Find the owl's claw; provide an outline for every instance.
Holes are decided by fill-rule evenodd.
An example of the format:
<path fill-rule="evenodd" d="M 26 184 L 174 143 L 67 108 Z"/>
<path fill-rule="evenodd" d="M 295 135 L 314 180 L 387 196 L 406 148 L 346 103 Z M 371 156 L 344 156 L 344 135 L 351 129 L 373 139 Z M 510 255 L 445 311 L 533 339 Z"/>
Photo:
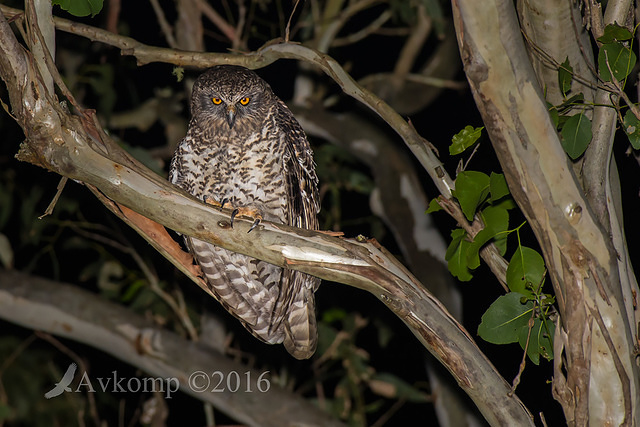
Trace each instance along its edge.
<path fill-rule="evenodd" d="M 255 218 L 255 219 L 252 225 L 248 231 L 246 232 L 249 233 L 261 222 L 261 218 Z"/>
<path fill-rule="evenodd" d="M 232 228 L 234 220 L 238 215 L 254 219 L 254 221 L 252 225 L 248 231 L 248 233 L 257 227 L 263 218 L 261 212 L 257 208 L 243 207 L 239 207 L 241 208 L 236 208 L 232 210 L 230 222 Z"/>
<path fill-rule="evenodd" d="M 235 218 L 239 212 L 239 209 L 237 208 L 232 211 L 230 221 L 231 228 L 233 228 L 233 223 Z"/>

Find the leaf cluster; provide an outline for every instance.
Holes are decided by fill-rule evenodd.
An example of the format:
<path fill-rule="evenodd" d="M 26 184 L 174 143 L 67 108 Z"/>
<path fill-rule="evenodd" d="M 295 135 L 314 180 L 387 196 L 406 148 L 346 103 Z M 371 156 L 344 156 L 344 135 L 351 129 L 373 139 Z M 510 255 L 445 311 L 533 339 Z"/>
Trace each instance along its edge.
<path fill-rule="evenodd" d="M 480 266 L 479 251 L 488 243 L 493 243 L 501 255 L 506 255 L 508 236 L 514 232 L 517 236 L 517 248 L 510 259 L 506 275 L 507 286 L 510 292 L 497 298 L 483 315 L 478 334 L 488 342 L 499 344 L 519 343 L 533 363 L 538 364 L 541 356 L 548 360 L 553 359 L 553 336 L 555 325 L 550 319 L 555 301 L 553 296 L 542 292 L 546 270 L 543 258 L 537 251 L 521 244 L 519 230 L 524 224 L 509 230 L 509 211 L 516 207 L 503 174 L 492 173 L 488 175 L 478 171 L 461 171 L 455 180 L 455 189 L 452 193 L 468 222 L 480 219 L 484 227 L 473 237 L 463 228 L 455 228 L 451 233 L 451 242 L 446 253 L 449 271 L 461 281 L 470 281 L 473 276 L 472 271 Z M 450 153 L 459 155 L 477 143 L 483 129 L 467 126 L 452 138 Z M 441 209 L 436 199 L 431 202 L 428 213 Z"/>
<path fill-rule="evenodd" d="M 585 98 L 583 93 L 572 93 L 572 83 L 577 78 L 567 57 L 558 69 L 558 82 L 564 101 L 558 105 L 547 104 L 552 121 L 560 133 L 562 147 L 570 158 L 575 161 L 581 157 L 588 147 L 593 137 L 591 121 L 585 112 L 590 106 L 584 103 Z M 621 92 L 625 85 L 628 77 L 636 65 L 637 57 L 632 50 L 633 34 L 627 29 L 616 24 L 607 25 L 602 36 L 597 39 L 600 46 L 598 54 L 598 71 L 600 81 L 613 92 Z M 627 111 L 624 117 L 620 116 L 620 121 L 630 142 L 634 149 L 640 149 L 640 121 L 632 109 Z"/>

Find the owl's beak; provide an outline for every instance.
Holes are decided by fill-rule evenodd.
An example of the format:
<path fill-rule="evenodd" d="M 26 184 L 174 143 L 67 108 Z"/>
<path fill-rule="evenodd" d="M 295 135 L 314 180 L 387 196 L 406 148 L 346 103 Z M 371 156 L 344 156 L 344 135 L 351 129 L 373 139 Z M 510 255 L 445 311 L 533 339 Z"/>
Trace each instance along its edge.
<path fill-rule="evenodd" d="M 231 105 L 227 107 L 227 122 L 231 130 L 233 128 L 236 116 L 236 110 L 235 106 Z"/>

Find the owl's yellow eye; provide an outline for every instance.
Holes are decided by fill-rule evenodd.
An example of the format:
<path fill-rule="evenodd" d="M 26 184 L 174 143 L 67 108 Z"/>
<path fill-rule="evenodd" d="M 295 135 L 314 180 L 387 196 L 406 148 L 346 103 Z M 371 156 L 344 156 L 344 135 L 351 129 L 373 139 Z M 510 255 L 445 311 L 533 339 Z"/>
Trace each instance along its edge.
<path fill-rule="evenodd" d="M 241 105 L 243 105 L 243 106 L 248 104 L 250 100 L 250 98 L 249 97 L 245 97 L 240 100 Z"/>
<path fill-rule="evenodd" d="M 212 102 L 216 105 L 220 105 L 222 102 L 223 101 L 219 98 L 214 97 L 213 99 L 212 97 Z"/>

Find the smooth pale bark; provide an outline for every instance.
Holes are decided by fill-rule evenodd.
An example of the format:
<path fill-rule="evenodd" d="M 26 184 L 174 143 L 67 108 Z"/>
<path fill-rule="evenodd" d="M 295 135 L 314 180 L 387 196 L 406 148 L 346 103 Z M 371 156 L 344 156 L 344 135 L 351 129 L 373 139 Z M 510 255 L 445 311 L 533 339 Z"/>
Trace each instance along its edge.
<path fill-rule="evenodd" d="M 18 158 L 46 168 L 59 174 L 94 186 L 108 198 L 174 230 L 274 264 L 306 272 L 322 278 L 352 285 L 371 292 L 400 317 L 431 353 L 454 375 L 460 386 L 474 401 L 485 418 L 493 425 L 533 425 L 532 417 L 518 398 L 512 394 L 509 386 L 478 348 L 471 337 L 430 293 L 396 260 L 375 242 L 340 239 L 320 233 L 265 222 L 248 235 L 249 221 L 239 220 L 230 228 L 228 215 L 202 203 L 180 191 L 130 158 L 95 127 L 89 115 L 75 116 L 66 111 L 39 82 L 36 70 L 28 60 L 28 55 L 18 43 L 4 18 L 0 14 L 0 75 L 6 83 L 14 116 L 28 138 L 21 146 Z M 298 49 L 295 45 L 283 44 L 265 47 L 281 57 L 293 57 L 323 64 L 327 73 L 342 81 L 351 79 L 334 60 L 309 49 Z M 352 96 L 372 97 L 355 86 L 349 86 Z M 406 124 L 395 123 L 407 136 L 413 130 Z M 381 104 L 377 112 L 389 115 L 393 110 Z M 153 235 L 145 234 L 150 242 L 156 240 Z M 423 143 L 416 135 L 412 143 Z"/>
<path fill-rule="evenodd" d="M 288 392 L 271 382 L 269 373 L 262 377 L 270 382 L 258 381 L 262 372 L 232 360 L 204 345 L 193 342 L 161 328 L 122 306 L 108 301 L 79 287 L 48 280 L 13 271 L 0 269 L 0 318 L 34 330 L 43 331 L 90 345 L 140 369 L 153 378 L 172 379 L 162 387 L 164 398 L 175 397 L 177 381 L 181 391 L 213 405 L 240 422 L 252 426 L 281 426 L 305 424 L 311 426 L 344 426 L 340 421 L 334 419 L 301 396 Z M 232 392 L 225 386 L 227 378 L 235 379 L 235 371 L 239 376 L 238 392 Z M 98 381 L 86 372 L 96 391 L 100 390 Z M 83 392 L 87 390 L 86 384 L 75 388 Z M 222 377 L 222 386 L 215 387 Z M 84 374 L 78 371 L 75 378 Z M 210 383 L 207 388 L 207 375 Z"/>
<path fill-rule="evenodd" d="M 626 296 L 638 289 L 634 281 L 629 281 L 628 270 L 620 274 L 617 253 L 608 234 L 602 228 L 582 190 L 550 120 L 542 93 L 523 42 L 513 2 L 504 0 L 478 2 L 474 0 L 453 0 L 453 8 L 460 50 L 468 80 L 512 193 L 528 220 L 542 248 L 558 301 L 561 319 L 556 335 L 554 390 L 556 396 L 563 406 L 569 425 L 614 425 L 639 423 L 639 375 L 635 351 L 634 301 Z M 563 355 L 566 360 L 566 378 L 561 363 Z"/>

